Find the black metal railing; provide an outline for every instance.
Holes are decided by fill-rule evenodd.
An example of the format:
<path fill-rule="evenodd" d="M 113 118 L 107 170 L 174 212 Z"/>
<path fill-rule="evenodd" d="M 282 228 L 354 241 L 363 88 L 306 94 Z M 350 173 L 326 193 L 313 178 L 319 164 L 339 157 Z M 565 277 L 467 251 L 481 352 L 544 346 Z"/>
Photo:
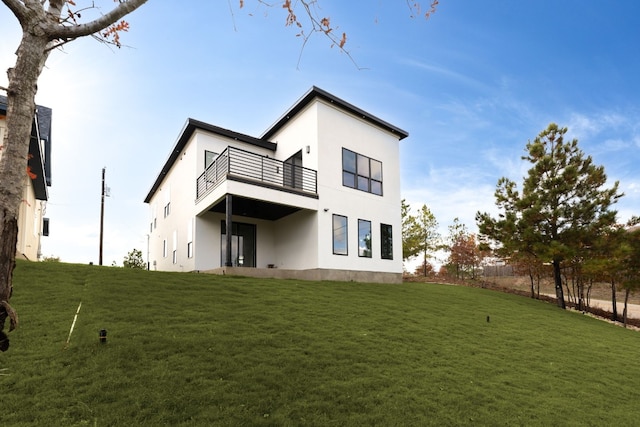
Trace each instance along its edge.
<path fill-rule="evenodd" d="M 197 179 L 196 200 L 198 200 L 206 195 L 229 177 L 235 177 L 245 180 L 254 181 L 278 188 L 287 189 L 292 189 L 297 191 L 317 194 L 317 171 L 278 160 L 233 147 L 227 147 Z"/>

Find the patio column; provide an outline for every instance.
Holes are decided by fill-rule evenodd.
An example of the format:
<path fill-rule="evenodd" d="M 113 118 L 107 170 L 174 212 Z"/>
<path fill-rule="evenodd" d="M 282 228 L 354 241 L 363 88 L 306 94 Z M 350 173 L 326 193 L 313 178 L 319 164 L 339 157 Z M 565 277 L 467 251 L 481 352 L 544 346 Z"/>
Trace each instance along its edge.
<path fill-rule="evenodd" d="M 226 247 L 225 266 L 229 267 L 233 266 L 232 259 L 232 194 L 226 194 L 226 217 L 225 221 L 226 225 Z"/>

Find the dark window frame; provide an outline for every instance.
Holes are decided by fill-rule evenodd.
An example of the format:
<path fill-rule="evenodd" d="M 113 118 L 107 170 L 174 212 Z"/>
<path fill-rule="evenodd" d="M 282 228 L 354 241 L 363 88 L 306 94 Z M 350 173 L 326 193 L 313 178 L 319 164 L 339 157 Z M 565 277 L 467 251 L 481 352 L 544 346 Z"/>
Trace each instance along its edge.
<path fill-rule="evenodd" d="M 381 223 L 380 226 L 381 255 L 381 259 L 393 260 L 393 226 L 389 224 L 385 224 Z"/>
<path fill-rule="evenodd" d="M 370 220 L 358 219 L 358 256 L 364 258 L 372 258 L 373 251 L 372 250 L 372 223 Z M 367 234 L 369 238 L 369 243 L 367 248 L 363 249 L 363 243 L 366 247 L 366 238 Z M 362 227 L 367 225 L 368 232 L 364 236 L 362 235 L 363 231 L 367 231 Z"/>
<path fill-rule="evenodd" d="M 332 249 L 334 255 L 348 256 L 348 217 L 343 215 L 333 214 L 332 217 Z M 344 219 L 344 225 L 339 228 L 344 228 L 344 232 L 337 236 L 344 236 L 344 251 L 342 252 L 339 247 L 337 252 L 337 248 L 336 244 L 338 239 L 336 239 L 337 232 L 339 232 L 339 229 L 336 229 L 336 225 L 335 221 L 339 218 L 340 219 Z"/>
<path fill-rule="evenodd" d="M 342 150 L 342 182 L 343 186 L 376 195 L 383 196 L 383 165 L 381 161 L 369 157 L 343 147 Z"/>

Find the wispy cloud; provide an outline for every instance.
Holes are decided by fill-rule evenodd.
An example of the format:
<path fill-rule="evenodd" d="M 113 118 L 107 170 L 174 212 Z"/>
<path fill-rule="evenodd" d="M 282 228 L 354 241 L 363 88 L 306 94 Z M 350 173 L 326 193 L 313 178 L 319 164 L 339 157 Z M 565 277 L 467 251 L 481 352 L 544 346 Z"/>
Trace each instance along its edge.
<path fill-rule="evenodd" d="M 449 68 L 443 66 L 424 62 L 409 58 L 404 58 L 399 61 L 401 65 L 405 65 L 424 71 L 430 74 L 439 76 L 452 82 L 459 83 L 481 90 L 487 90 L 488 86 L 480 80 Z"/>

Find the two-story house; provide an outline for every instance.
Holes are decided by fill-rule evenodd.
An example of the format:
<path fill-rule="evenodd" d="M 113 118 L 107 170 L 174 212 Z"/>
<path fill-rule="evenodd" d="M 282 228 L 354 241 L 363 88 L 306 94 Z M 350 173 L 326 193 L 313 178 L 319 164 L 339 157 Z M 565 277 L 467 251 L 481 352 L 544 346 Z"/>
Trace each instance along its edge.
<path fill-rule="evenodd" d="M 41 237 L 49 235 L 48 219 L 44 217 L 46 213 L 46 203 L 48 199 L 48 189 L 51 185 L 51 129 L 52 109 L 41 106 L 36 106 L 30 140 L 28 165 L 30 174 L 25 168 L 22 200 L 18 217 L 18 238 L 16 250 L 16 256 L 34 261 L 41 257 Z M 7 97 L 0 95 L 0 141 L 4 140 L 6 129 Z"/>
<path fill-rule="evenodd" d="M 313 87 L 259 138 L 188 119 L 172 151 L 144 200 L 150 205 L 149 240 L 149 261 L 151 269 L 170 271 L 210 271 L 214 273 L 310 279 L 400 283 L 402 278 L 401 210 L 399 143 L 408 133 L 317 87 Z"/>

